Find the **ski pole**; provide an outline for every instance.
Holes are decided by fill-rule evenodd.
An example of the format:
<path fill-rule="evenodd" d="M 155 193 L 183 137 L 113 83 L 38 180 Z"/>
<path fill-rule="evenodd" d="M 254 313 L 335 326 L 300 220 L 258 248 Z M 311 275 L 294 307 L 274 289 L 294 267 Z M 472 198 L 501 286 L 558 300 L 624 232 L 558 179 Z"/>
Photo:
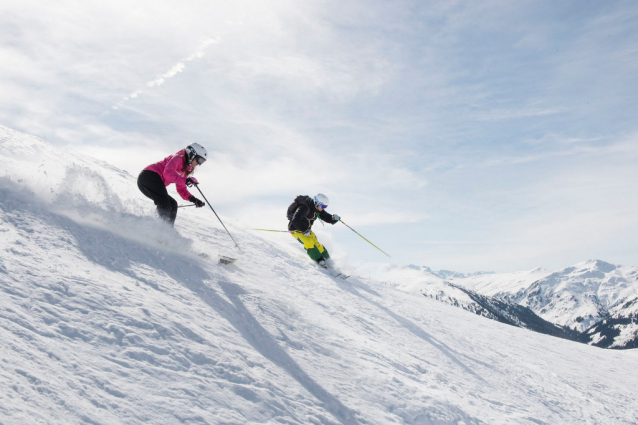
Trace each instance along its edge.
<path fill-rule="evenodd" d="M 286 231 L 280 230 L 262 229 L 254 228 L 250 230 L 254 230 L 263 231 L 273 232 L 290 233 L 290 234 L 303 233 L 302 231 L 298 230 L 294 230 Z"/>
<path fill-rule="evenodd" d="M 178 206 L 178 208 L 191 207 L 195 206 L 195 204 L 189 204 L 187 205 L 182 205 Z"/>
<path fill-rule="evenodd" d="M 220 218 L 215 211 L 212 206 L 208 201 L 205 196 L 199 188 L 198 186 L 199 185 L 194 183 L 195 186 L 202 196 L 211 209 L 218 219 L 235 244 L 236 247 L 241 251 L 241 250 L 239 246 L 230 233 Z"/>
<path fill-rule="evenodd" d="M 390 255 L 386 253 L 371 242 L 356 231 L 341 220 L 338 220 L 345 225 L 354 232 L 369 243 L 377 249 L 382 252 L 386 255 L 391 258 L 391 256 Z"/>

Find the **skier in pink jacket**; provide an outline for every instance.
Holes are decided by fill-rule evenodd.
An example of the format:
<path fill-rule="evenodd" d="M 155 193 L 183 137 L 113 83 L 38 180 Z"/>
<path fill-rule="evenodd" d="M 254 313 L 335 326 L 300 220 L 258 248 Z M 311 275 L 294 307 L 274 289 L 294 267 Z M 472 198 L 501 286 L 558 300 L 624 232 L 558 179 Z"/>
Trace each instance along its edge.
<path fill-rule="evenodd" d="M 197 143 L 193 143 L 177 153 L 147 167 L 139 174 L 137 182 L 138 187 L 145 196 L 153 200 L 157 208 L 159 216 L 169 224 L 174 225 L 178 207 L 177 201 L 168 194 L 166 187 L 170 184 L 175 183 L 178 194 L 185 200 L 192 202 L 198 208 L 204 207 L 205 203 L 194 196 L 187 190 L 187 185 L 198 184 L 197 180 L 190 176 L 198 165 L 203 164 L 207 158 L 207 150 Z"/>

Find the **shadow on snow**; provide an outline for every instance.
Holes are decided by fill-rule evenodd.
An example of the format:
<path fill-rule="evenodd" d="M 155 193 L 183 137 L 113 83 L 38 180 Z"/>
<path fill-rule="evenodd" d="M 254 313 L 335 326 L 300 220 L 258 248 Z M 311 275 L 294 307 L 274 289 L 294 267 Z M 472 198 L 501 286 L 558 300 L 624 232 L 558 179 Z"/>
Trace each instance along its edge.
<path fill-rule="evenodd" d="M 353 412 L 309 376 L 278 344 L 276 340 L 258 321 L 243 304 L 241 297 L 246 291 L 234 283 L 223 281 L 218 283 L 231 303 L 227 301 L 204 282 L 212 277 L 195 259 L 173 252 L 163 251 L 102 229 L 80 224 L 62 215 L 49 211 L 41 204 L 25 202 L 17 196 L 11 196 L 9 200 L 4 196 L 6 202 L 2 203 L 3 210 L 37 216 L 38 220 L 43 220 L 66 231 L 74 237 L 77 247 L 87 259 L 111 271 L 124 274 L 138 280 L 144 280 L 131 271 L 133 264 L 145 264 L 152 268 L 163 271 L 174 280 L 181 283 L 198 296 L 231 324 L 254 349 L 267 359 L 284 370 L 311 394 L 321 402 L 323 408 L 345 425 L 355 425 L 360 424 Z M 157 285 L 147 282 L 158 289 Z"/>

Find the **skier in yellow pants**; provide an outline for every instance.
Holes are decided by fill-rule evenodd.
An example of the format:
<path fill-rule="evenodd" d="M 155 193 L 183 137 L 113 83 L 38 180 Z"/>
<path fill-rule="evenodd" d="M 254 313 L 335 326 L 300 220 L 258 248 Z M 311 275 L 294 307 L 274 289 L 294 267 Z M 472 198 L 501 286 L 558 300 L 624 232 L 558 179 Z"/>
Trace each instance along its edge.
<path fill-rule="evenodd" d="M 314 261 L 320 262 L 322 257 L 324 259 L 329 259 L 329 254 L 327 250 L 317 239 L 315 234 L 311 230 L 310 235 L 307 236 L 303 233 L 299 231 L 296 231 L 291 234 L 296 239 L 301 243 L 302 243 L 308 254 Z"/>
<path fill-rule="evenodd" d="M 310 258 L 316 261 L 321 267 L 327 267 L 326 260 L 330 258 L 329 253 L 322 244 L 320 244 L 311 228 L 314 222 L 318 218 L 326 223 L 335 224 L 341 219 L 337 214 L 329 214 L 325 209 L 328 205 L 328 199 L 326 195 L 319 193 L 313 198 L 302 195 L 298 196 L 288 208 L 287 215 L 289 222 L 288 228 L 294 238 L 303 244 Z"/>

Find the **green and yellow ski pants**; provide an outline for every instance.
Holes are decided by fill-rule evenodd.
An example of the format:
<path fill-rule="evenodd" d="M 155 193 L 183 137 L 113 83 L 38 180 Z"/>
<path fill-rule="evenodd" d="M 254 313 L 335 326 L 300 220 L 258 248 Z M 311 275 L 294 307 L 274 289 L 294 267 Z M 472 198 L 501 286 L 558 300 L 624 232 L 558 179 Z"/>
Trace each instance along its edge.
<path fill-rule="evenodd" d="M 327 250 L 323 245 L 319 243 L 313 231 L 309 236 L 305 236 L 302 232 L 297 231 L 292 233 L 292 236 L 299 241 L 303 245 L 311 259 L 317 261 L 322 257 L 326 259 L 330 258 L 329 254 Z"/>

